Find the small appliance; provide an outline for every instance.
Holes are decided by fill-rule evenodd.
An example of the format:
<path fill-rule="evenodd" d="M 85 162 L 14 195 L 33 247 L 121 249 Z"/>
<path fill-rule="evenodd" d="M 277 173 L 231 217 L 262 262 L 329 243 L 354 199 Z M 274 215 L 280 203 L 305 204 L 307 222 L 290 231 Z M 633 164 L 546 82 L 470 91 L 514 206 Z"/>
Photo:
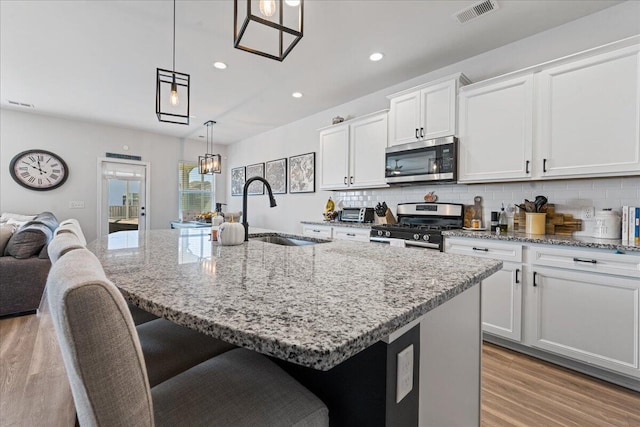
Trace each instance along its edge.
<path fill-rule="evenodd" d="M 364 207 L 366 208 L 346 207 L 342 210 L 340 221 L 350 222 L 369 223 L 374 222 L 375 212 L 374 208 Z"/>
<path fill-rule="evenodd" d="M 385 151 L 386 164 L 385 169 L 385 179 L 388 184 L 402 184 L 406 185 L 423 182 L 438 183 L 455 182 L 457 178 L 457 138 L 450 136 L 431 140 L 420 141 L 388 147 Z"/>

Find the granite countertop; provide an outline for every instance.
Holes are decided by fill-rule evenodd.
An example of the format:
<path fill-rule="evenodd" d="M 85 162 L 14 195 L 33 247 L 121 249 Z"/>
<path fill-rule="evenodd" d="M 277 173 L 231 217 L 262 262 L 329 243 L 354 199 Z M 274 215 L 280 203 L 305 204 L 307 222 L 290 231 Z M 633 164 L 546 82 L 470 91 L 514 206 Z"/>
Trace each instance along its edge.
<path fill-rule="evenodd" d="M 375 223 L 359 223 L 355 222 L 337 221 L 301 221 L 302 224 L 318 225 L 323 226 L 338 226 L 342 227 L 363 228 L 370 228 Z"/>
<path fill-rule="evenodd" d="M 370 243 L 336 241 L 304 246 L 282 246 L 255 240 L 236 246 L 223 246 L 209 240 L 209 235 L 201 229 L 177 229 L 171 230 L 132 231 L 113 233 L 87 245 L 99 258 L 107 275 L 130 301 L 147 311 L 237 345 L 315 369 L 328 370 L 491 275 L 503 267 L 500 261 Z M 264 230 L 252 229 L 251 236 L 274 234 Z"/>
<path fill-rule="evenodd" d="M 540 244 L 544 244 L 564 246 L 614 250 L 622 252 L 640 252 L 640 246 L 630 245 L 623 245 L 621 239 L 602 239 L 587 237 L 576 237 L 564 235 L 532 235 L 521 233 L 516 233 L 510 232 L 499 235 L 486 231 L 449 230 L 442 233 L 445 237 L 461 237 L 518 242 Z"/>

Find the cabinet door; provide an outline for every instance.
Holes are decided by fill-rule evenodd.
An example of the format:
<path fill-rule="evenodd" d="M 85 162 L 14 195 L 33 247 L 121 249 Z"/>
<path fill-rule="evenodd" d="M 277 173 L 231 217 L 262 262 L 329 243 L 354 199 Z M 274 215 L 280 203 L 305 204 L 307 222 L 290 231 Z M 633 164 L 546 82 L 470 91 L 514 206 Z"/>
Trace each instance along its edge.
<path fill-rule="evenodd" d="M 389 146 L 407 143 L 414 142 L 418 139 L 420 124 L 420 91 L 410 93 L 396 97 L 390 100 L 389 123 Z"/>
<path fill-rule="evenodd" d="M 533 275 L 527 296 L 529 315 L 532 346 L 615 371 L 640 378 L 639 354 L 640 350 L 639 314 L 640 298 L 640 284 L 639 280 L 606 275 L 592 274 L 556 269 L 534 267 Z"/>
<path fill-rule="evenodd" d="M 332 239 L 332 226 L 326 226 L 311 224 L 303 224 L 303 235 L 311 237 L 319 238 L 324 239 Z"/>
<path fill-rule="evenodd" d="M 361 242 L 370 242 L 370 228 L 340 227 L 333 227 L 333 238 L 337 240 L 349 240 Z"/>
<path fill-rule="evenodd" d="M 348 187 L 349 165 L 349 125 L 342 125 L 332 128 L 326 129 L 320 132 L 320 152 L 319 156 L 320 170 L 320 189 L 324 190 L 331 189 L 342 189 Z"/>
<path fill-rule="evenodd" d="M 421 122 L 419 135 L 423 139 L 430 139 L 448 136 L 456 134 L 456 80 L 450 80 L 421 90 L 420 95 L 420 100 Z"/>
<path fill-rule="evenodd" d="M 353 188 L 360 188 L 383 187 L 387 186 L 385 179 L 385 149 L 387 145 L 387 112 L 353 122 L 350 131 L 350 149 L 351 155 L 349 184 Z"/>
<path fill-rule="evenodd" d="M 528 75 L 490 85 L 464 91 L 460 95 L 460 131 L 459 182 L 473 182 L 527 179 L 531 176 L 532 167 L 533 79 L 532 75 Z"/>
<path fill-rule="evenodd" d="M 521 341 L 522 309 L 522 265 L 514 263 L 504 263 L 502 269 L 482 282 L 482 313 L 483 331 L 516 341 Z"/>
<path fill-rule="evenodd" d="M 542 71 L 537 77 L 539 88 L 539 141 L 542 151 L 543 177 L 573 176 L 616 175 L 640 172 L 640 63 L 639 46 L 624 49 Z"/>

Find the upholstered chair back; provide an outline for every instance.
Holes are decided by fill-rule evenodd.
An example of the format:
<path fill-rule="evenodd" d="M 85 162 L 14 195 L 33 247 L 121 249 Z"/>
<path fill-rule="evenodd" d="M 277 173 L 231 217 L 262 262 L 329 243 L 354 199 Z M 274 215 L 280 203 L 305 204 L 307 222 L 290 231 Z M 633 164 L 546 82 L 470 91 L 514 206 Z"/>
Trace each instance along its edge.
<path fill-rule="evenodd" d="M 107 279 L 97 258 L 88 250 L 83 248 L 70 251 L 58 259 L 51 269 L 47 283 L 49 307 L 71 386 L 80 425 L 85 426 L 154 426 L 154 420 L 151 394 L 143 356 L 134 324 L 124 299 L 114 285 Z"/>
<path fill-rule="evenodd" d="M 83 246 L 86 246 L 87 242 L 81 227 L 79 223 L 76 219 L 68 219 L 61 222 L 58 227 L 55 231 L 55 235 L 62 233 L 72 233 L 76 235 L 80 240 Z"/>
<path fill-rule="evenodd" d="M 55 264 L 61 256 L 72 250 L 84 248 L 84 246 L 79 238 L 76 234 L 70 232 L 68 233 L 60 233 L 56 234 L 47 247 L 48 254 L 52 264 Z"/>

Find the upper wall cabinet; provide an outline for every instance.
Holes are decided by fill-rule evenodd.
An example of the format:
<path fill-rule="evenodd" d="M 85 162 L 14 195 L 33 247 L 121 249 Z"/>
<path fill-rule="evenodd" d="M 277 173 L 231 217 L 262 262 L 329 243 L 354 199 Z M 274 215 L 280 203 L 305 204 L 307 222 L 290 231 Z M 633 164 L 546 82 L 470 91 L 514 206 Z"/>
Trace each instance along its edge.
<path fill-rule="evenodd" d="M 460 118 L 459 181 L 510 180 L 527 178 L 531 175 L 533 110 L 533 76 L 530 74 L 497 83 L 478 87 L 474 89 L 460 91 Z"/>
<path fill-rule="evenodd" d="M 385 176 L 385 149 L 387 145 L 387 110 L 364 116 L 363 117 L 326 128 L 320 130 L 320 145 L 319 152 L 320 174 L 320 190 L 331 190 L 351 188 L 363 188 L 386 187 Z"/>
<path fill-rule="evenodd" d="M 640 171 L 640 45 L 627 48 L 544 70 L 537 75 L 539 120 L 537 124 L 539 145 L 541 150 L 543 177 L 586 176 L 605 174 L 616 175 Z"/>
<path fill-rule="evenodd" d="M 456 74 L 425 85 L 413 88 L 388 96 L 390 100 L 389 123 L 389 146 L 437 138 L 457 134 L 457 121 L 456 117 L 457 105 L 457 92 L 460 86 L 470 82 L 463 74 Z"/>
<path fill-rule="evenodd" d="M 464 87 L 460 92 L 460 133 L 459 182 L 478 182 L 616 176 L 640 173 L 640 52 L 639 37 L 617 43 L 617 48 L 609 46 Z"/>

